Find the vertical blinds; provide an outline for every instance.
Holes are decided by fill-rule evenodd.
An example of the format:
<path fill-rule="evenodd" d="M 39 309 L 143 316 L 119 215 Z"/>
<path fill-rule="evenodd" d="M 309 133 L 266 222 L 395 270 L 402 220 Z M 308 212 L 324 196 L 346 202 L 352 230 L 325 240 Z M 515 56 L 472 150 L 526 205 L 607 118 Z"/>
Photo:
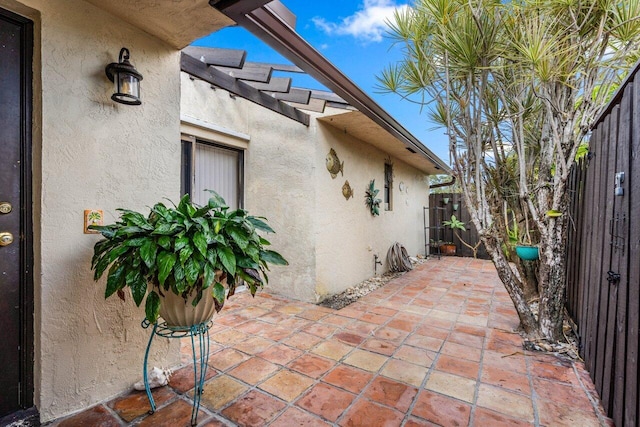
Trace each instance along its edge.
<path fill-rule="evenodd" d="M 238 194 L 239 196 L 239 153 L 236 151 L 199 143 L 197 143 L 195 153 L 195 177 L 192 195 L 192 200 L 201 205 L 206 204 L 209 198 L 209 193 L 204 191 L 207 189 L 215 191 L 223 197 L 231 209 L 237 209 L 239 206 Z"/>

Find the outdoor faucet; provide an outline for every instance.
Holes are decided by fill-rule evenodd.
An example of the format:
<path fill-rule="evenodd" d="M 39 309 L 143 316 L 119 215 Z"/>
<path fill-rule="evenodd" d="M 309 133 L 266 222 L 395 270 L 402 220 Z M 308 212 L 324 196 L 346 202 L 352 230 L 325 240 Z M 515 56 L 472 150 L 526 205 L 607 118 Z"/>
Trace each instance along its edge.
<path fill-rule="evenodd" d="M 381 265 L 382 267 L 382 261 L 380 261 L 378 255 L 376 254 L 374 254 L 374 275 L 377 275 L 377 265 Z"/>

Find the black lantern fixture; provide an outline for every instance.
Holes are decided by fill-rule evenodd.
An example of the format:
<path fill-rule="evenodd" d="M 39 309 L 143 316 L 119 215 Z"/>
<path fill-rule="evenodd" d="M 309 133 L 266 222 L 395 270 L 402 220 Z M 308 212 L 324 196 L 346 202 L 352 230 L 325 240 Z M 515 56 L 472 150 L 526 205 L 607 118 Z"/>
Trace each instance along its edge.
<path fill-rule="evenodd" d="M 106 68 L 106 76 L 114 83 L 115 91 L 111 98 L 113 100 L 120 103 L 130 105 L 141 105 L 140 94 L 140 82 L 143 78 L 142 76 L 129 61 L 130 54 L 128 49 L 124 47 L 120 50 L 118 63 L 110 63 Z"/>

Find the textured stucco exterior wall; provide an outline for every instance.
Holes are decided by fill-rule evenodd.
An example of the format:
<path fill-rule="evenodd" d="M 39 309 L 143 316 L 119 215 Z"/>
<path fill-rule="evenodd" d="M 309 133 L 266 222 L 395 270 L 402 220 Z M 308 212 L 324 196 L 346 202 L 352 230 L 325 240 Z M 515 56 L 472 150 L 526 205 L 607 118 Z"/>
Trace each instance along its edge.
<path fill-rule="evenodd" d="M 316 166 L 314 159 L 315 142 L 314 129 L 306 126 L 239 97 L 231 98 L 224 89 L 211 89 L 209 84 L 198 79 L 192 80 L 182 72 L 182 114 L 237 132 L 247 134 L 251 137 L 245 155 L 245 207 L 251 214 L 266 217 L 276 234 L 264 235 L 272 244 L 272 248 L 282 254 L 291 264 L 285 267 L 274 266 L 269 274 L 269 286 L 273 292 L 308 301 L 315 301 L 315 254 L 316 250 L 314 229 L 316 216 L 314 175 Z M 225 143 L 226 135 L 221 135 L 210 142 Z"/>
<path fill-rule="evenodd" d="M 424 173 L 393 158 L 394 170 L 394 211 L 382 211 L 379 217 L 373 218 L 364 204 L 364 192 L 370 180 L 374 178 L 381 197 L 384 184 L 384 164 L 389 155 L 314 118 L 320 115 L 314 112 L 308 127 L 241 98 L 231 99 L 223 89 L 212 90 L 209 84 L 196 79 L 192 80 L 182 73 L 182 114 L 251 136 L 246 153 L 245 182 L 245 205 L 250 212 L 267 217 L 277 234 L 267 238 L 292 264 L 287 267 L 276 267 L 270 276 L 271 291 L 310 302 L 317 302 L 329 295 L 340 292 L 374 275 L 373 255 L 378 254 L 384 263 L 378 272 L 387 270 L 386 255 L 388 248 L 396 241 L 402 242 L 412 256 L 423 252 L 424 244 L 422 207 L 428 203 L 428 184 Z M 325 166 L 325 160 L 330 148 L 334 148 L 345 165 L 344 174 L 332 179 Z M 348 178 L 355 196 L 347 201 L 342 194 L 342 186 Z M 324 114 L 339 114 L 345 110 L 329 109 Z M 402 192 L 398 189 L 401 181 L 408 190 Z"/>
<path fill-rule="evenodd" d="M 180 155 L 179 146 L 179 53 L 162 42 L 83 1 L 59 0 L 0 0 L 0 6 L 26 15 L 36 21 L 35 93 L 36 97 L 34 116 L 34 175 L 36 247 L 34 272 L 36 300 L 35 401 L 44 422 L 86 407 L 124 391 L 141 376 L 144 351 L 149 332 L 139 326 L 144 314 L 130 301 L 124 303 L 113 297 L 104 301 L 104 281 L 93 283 L 90 265 L 93 245 L 100 237 L 83 234 L 83 209 L 104 209 L 106 223 L 116 220 L 118 207 L 142 210 L 164 197 L 179 198 Z M 109 98 L 113 88 L 103 72 L 107 63 L 116 61 L 119 50 L 124 46 L 131 50 L 131 61 L 144 76 L 142 87 L 143 105 L 138 107 L 115 104 Z M 177 343 L 167 344 L 167 340 L 156 340 L 151 362 L 162 367 L 179 363 Z"/>
<path fill-rule="evenodd" d="M 377 149 L 331 126 L 319 122 L 315 158 L 316 164 L 322 165 L 315 177 L 317 186 L 317 205 L 322 207 L 322 214 L 317 215 L 317 279 L 316 292 L 319 299 L 342 291 L 374 275 L 374 254 L 378 255 L 384 265 L 378 267 L 378 274 L 388 270 L 386 255 L 390 246 L 397 241 L 403 244 L 411 256 L 424 252 L 423 217 L 423 208 L 428 202 L 428 182 L 425 174 Z M 393 210 L 384 211 L 384 164 L 388 159 L 393 165 L 394 178 L 392 194 Z M 375 179 L 375 188 L 380 190 L 378 196 L 382 201 L 379 216 L 373 217 L 364 202 L 365 191 L 371 179 Z M 334 180 L 324 166 L 326 157 L 332 147 L 342 163 L 344 160 L 344 176 L 340 173 Z M 347 179 L 354 192 L 353 198 L 346 200 L 342 193 L 342 187 Z M 399 191 L 399 185 L 402 181 L 405 191 Z"/>

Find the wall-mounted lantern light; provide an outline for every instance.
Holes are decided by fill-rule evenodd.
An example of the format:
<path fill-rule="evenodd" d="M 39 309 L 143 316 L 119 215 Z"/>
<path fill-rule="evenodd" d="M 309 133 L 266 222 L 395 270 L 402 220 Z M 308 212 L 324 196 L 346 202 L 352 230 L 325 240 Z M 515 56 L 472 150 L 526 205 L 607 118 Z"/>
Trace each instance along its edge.
<path fill-rule="evenodd" d="M 458 210 L 459 205 L 458 203 L 454 203 L 453 206 L 453 210 L 456 211 Z"/>
<path fill-rule="evenodd" d="M 119 53 L 119 63 L 110 63 L 106 68 L 106 75 L 114 84 L 115 93 L 110 98 L 119 103 L 130 105 L 141 105 L 140 94 L 140 82 L 143 78 L 142 76 L 129 61 L 130 54 L 128 49 L 123 47 Z"/>
<path fill-rule="evenodd" d="M 448 204 L 449 200 L 449 198 L 448 197 L 444 197 L 443 200 L 443 204 L 446 204 L 444 205 Z"/>

